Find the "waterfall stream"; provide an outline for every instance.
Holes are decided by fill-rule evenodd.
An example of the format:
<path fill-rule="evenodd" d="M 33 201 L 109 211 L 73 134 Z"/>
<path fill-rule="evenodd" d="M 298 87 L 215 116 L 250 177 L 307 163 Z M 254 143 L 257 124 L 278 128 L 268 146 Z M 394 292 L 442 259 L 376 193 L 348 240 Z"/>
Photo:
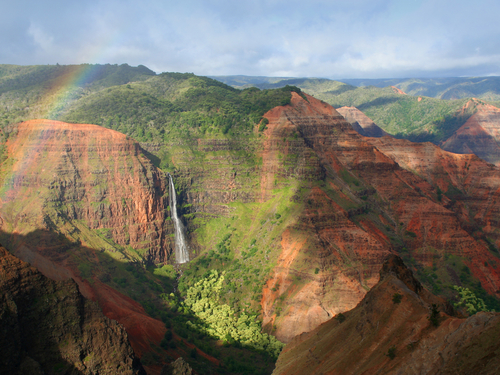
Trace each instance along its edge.
<path fill-rule="evenodd" d="M 174 223 L 175 235 L 175 252 L 176 262 L 180 264 L 185 263 L 189 261 L 189 255 L 187 243 L 185 237 L 185 230 L 184 226 L 182 222 L 179 218 L 177 212 L 177 202 L 175 188 L 173 182 L 172 176 L 168 173 L 169 183 L 169 201 L 172 219 Z"/>

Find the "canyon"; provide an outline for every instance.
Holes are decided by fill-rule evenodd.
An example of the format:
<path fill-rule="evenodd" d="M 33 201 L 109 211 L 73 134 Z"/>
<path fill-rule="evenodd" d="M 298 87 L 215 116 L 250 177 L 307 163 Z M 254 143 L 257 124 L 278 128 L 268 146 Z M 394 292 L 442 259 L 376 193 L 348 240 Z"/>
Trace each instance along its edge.
<path fill-rule="evenodd" d="M 284 342 L 296 343 L 294 337 L 330 324 L 332 318 L 353 309 L 376 288 L 386 277 L 379 273 L 388 254 L 398 254 L 432 291 L 453 299 L 453 284 L 470 287 L 494 304 L 500 296 L 499 259 L 500 237 L 500 172 L 497 167 L 472 154 L 452 154 L 431 143 L 414 143 L 389 136 L 356 108 L 337 109 L 293 87 L 282 102 L 249 121 L 223 128 L 222 109 L 210 113 L 216 120 L 179 112 L 171 116 L 188 121 L 160 126 L 151 119 L 141 143 L 124 133 L 96 125 L 41 119 L 32 119 L 2 128 L 3 145 L 0 172 L 0 240 L 10 252 L 58 282 L 74 279 L 83 296 L 98 303 L 106 317 L 117 321 L 126 331 L 135 355 L 143 359 L 147 373 L 159 374 L 164 363 L 194 351 L 216 368 L 231 362 L 195 348 L 196 333 L 179 336 L 183 329 L 176 320 L 183 312 L 175 300 L 211 269 L 227 272 L 220 300 L 240 313 L 259 314 L 264 330 Z M 119 89 L 133 97 L 134 90 L 145 90 L 136 96 L 153 103 L 152 90 L 176 91 L 179 85 L 193 97 L 203 97 L 200 81 L 212 90 L 211 95 L 237 95 L 220 84 L 189 75 L 163 75 Z M 185 226 L 188 255 L 178 251 L 175 221 Z M 178 348 L 166 347 L 163 341 L 169 331 Z M 480 122 L 486 123 L 496 112 L 490 107 Z M 252 88 L 243 95 L 264 95 Z M 116 97 L 114 90 L 99 93 Z M 357 132 L 351 123 L 357 121 L 361 134 Z M 237 105 L 249 104 L 239 97 Z M 196 86 L 185 89 L 189 82 Z"/>
<path fill-rule="evenodd" d="M 302 331 L 307 331 L 337 314 L 353 308 L 372 286 L 376 284 L 383 258 L 390 252 L 404 252 L 421 264 L 430 266 L 447 256 L 453 255 L 461 257 L 486 290 L 497 295 L 500 285 L 497 264 L 487 245 L 486 237 L 499 244 L 498 230 L 499 204 L 499 173 L 497 169 L 473 155 L 450 154 L 429 143 L 417 144 L 388 137 L 366 138 L 361 136 L 330 106 L 306 95 L 306 100 L 293 92 L 291 106 L 276 108 L 264 116 L 270 120 L 266 132 L 269 142 L 286 155 L 289 149 L 297 150 L 293 142 L 279 142 L 294 131 L 301 134 L 305 152 L 314 151 L 321 165 L 315 171 L 324 173 L 325 186 L 313 188 L 306 197 L 309 202 L 294 226 L 283 234 L 280 258 L 272 276 L 264 289 L 262 304 L 264 324 L 276 324 L 276 336 L 286 342 Z M 280 159 L 270 150 L 264 158 L 263 164 L 280 165 Z M 285 305 L 279 317 L 273 305 L 285 294 Z M 294 272 L 305 272 L 307 282 L 294 282 Z M 474 224 L 487 228 L 478 239 Z M 450 199 L 445 195 L 454 189 L 461 192 Z M 311 159 L 299 154 L 298 161 Z M 438 189 L 446 193 L 439 198 Z M 266 157 L 273 158 L 267 164 Z"/>

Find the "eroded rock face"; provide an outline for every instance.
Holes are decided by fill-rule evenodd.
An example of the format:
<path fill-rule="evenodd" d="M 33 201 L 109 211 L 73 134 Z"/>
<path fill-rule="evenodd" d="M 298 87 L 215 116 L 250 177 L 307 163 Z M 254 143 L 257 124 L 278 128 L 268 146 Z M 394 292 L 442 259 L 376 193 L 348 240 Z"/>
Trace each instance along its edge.
<path fill-rule="evenodd" d="M 57 229 L 66 235 L 98 249 L 114 251 L 106 242 L 108 238 L 123 247 L 130 247 L 144 254 L 144 259 L 160 262 L 166 261 L 172 250 L 172 242 L 167 233 L 173 230 L 169 227 L 166 196 L 168 192 L 163 174 L 144 156 L 138 144 L 121 133 L 95 125 L 74 124 L 45 120 L 31 120 L 14 126 L 6 145 L 8 161 L 1 166 L 4 174 L 2 194 L 0 198 L 1 230 L 24 234 L 35 229 Z M 90 234 L 88 230 L 101 231 L 104 241 Z M 126 260 L 133 259 L 134 253 L 120 252 Z"/>
<path fill-rule="evenodd" d="M 392 255 L 384 262 L 380 275 L 380 281 L 353 310 L 344 313 L 342 319 L 334 318 L 323 324 L 313 331 L 296 337 L 285 347 L 278 359 L 273 375 L 354 374 L 467 374 L 471 373 L 490 374 L 496 373 L 500 364 L 500 343 L 497 338 L 500 331 L 500 314 L 480 312 L 467 319 L 460 319 L 448 315 L 442 311 L 452 312 L 443 300 L 434 296 L 422 287 L 398 257 Z M 439 326 L 435 327 L 429 320 L 431 304 L 437 305 L 440 311 Z M 401 302 L 394 302 L 395 293 L 401 296 Z M 394 353 L 393 359 L 388 355 Z"/>
<path fill-rule="evenodd" d="M 388 136 L 390 135 L 378 126 L 367 116 L 363 112 L 359 110 L 355 107 L 343 107 L 336 109 L 352 126 L 358 133 L 364 136 L 369 137 L 379 137 Z"/>
<path fill-rule="evenodd" d="M 192 370 L 189 364 L 181 357 L 176 360 L 170 364 L 166 365 L 162 368 L 161 375 L 190 375 L 192 374 Z"/>
<path fill-rule="evenodd" d="M 500 205 L 499 192 L 500 174 L 498 169 L 471 155 L 456 155 L 448 153 L 431 144 L 417 144 L 388 137 L 376 138 L 362 137 L 330 106 L 311 97 L 292 93 L 292 105 L 274 108 L 264 116 L 270 120 L 265 131 L 268 146 L 263 154 L 263 170 L 261 184 L 261 199 L 265 200 L 271 194 L 272 182 L 283 176 L 284 171 L 290 171 L 290 178 L 308 180 L 309 176 L 323 179 L 325 183 L 314 186 L 303 199 L 304 207 L 295 224 L 282 234 L 282 249 L 272 276 L 263 289 L 262 307 L 265 326 L 280 339 L 286 342 L 301 332 L 306 332 L 340 312 L 352 309 L 378 281 L 378 271 L 386 254 L 405 250 L 422 264 L 431 266 L 434 258 L 451 254 L 463 257 L 473 273 L 489 293 L 498 294 L 500 287 L 499 271 L 488 248 L 484 236 L 477 233 L 477 228 L 484 225 L 488 237 L 498 242 Z M 309 168 L 286 169 L 286 161 L 293 158 Z M 401 245 L 393 248 L 394 238 L 398 238 Z M 463 192 L 458 197 L 456 191 Z"/>
<path fill-rule="evenodd" d="M 475 106 L 477 110 L 468 120 L 465 124 L 460 127 L 454 134 L 440 145 L 445 150 L 456 153 L 463 154 L 473 153 L 483 159 L 500 167 L 500 109 L 491 105 L 481 102 L 476 99 L 473 99 L 465 105 L 469 107 Z"/>
<path fill-rule="evenodd" d="M 32 374 L 55 373 L 102 374 L 146 374 L 130 345 L 124 328 L 116 322 L 105 317 L 96 303 L 90 301 L 83 297 L 74 281 L 54 281 L 47 278 L 34 268 L 13 256 L 4 248 L 0 246 L 0 373 L 9 374 Z"/>

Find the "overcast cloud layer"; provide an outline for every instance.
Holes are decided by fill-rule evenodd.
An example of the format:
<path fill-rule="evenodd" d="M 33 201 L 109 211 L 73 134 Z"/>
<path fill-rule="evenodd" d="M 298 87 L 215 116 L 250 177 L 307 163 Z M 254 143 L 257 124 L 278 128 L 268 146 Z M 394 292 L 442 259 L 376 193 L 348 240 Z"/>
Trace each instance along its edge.
<path fill-rule="evenodd" d="M 329 0 L 250 0 L 243 2 L 232 0 L 137 1 L 121 0 L 43 0 L 18 0 L 10 2 L 4 1 L 0 15 L 0 63 L 22 65 L 100 63 L 144 65 L 157 72 L 171 71 L 190 72 L 200 75 L 253 75 L 303 77 L 353 78 L 430 77 L 500 75 L 500 2 L 496 0 L 465 1 L 461 0 L 360 0 L 341 1 Z"/>

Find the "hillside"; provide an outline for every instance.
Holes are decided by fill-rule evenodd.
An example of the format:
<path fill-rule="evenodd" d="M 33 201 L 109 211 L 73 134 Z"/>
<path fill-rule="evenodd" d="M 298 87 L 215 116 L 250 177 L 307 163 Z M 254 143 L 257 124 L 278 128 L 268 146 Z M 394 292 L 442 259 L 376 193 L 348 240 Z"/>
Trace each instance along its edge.
<path fill-rule="evenodd" d="M 497 339 L 500 328 L 500 313 L 480 312 L 466 319 L 450 316 L 454 310 L 442 300 L 428 292 L 404 265 L 400 258 L 392 255 L 385 260 L 380 272 L 380 280 L 355 308 L 330 320 L 312 331 L 298 336 L 285 347 L 278 360 L 273 375 L 354 374 L 493 374 L 498 371 L 500 346 Z"/>
<path fill-rule="evenodd" d="M 457 153 L 473 153 L 485 160 L 500 167 L 500 109 L 476 99 L 473 99 L 467 103 L 463 111 L 470 110 L 466 107 L 473 107 L 474 114 L 456 131 L 447 139 L 442 142 L 440 146 L 445 150 Z"/>
<path fill-rule="evenodd" d="M 500 77 L 491 76 L 493 77 L 460 77 L 438 78 L 417 78 L 395 79 L 349 79 L 341 81 L 358 87 L 365 86 L 374 86 L 382 88 L 389 86 L 394 86 L 400 89 L 409 95 L 416 96 L 424 96 L 448 100 L 469 98 L 474 97 L 488 101 L 500 102 Z"/>
<path fill-rule="evenodd" d="M 12 252 L 35 265 L 51 277 L 74 278 L 86 294 L 98 301 L 106 314 L 126 326 L 133 347 L 150 373 L 157 373 L 165 357 L 171 360 L 183 355 L 199 373 L 269 373 L 281 345 L 274 337 L 286 342 L 302 332 L 312 330 L 335 315 L 355 307 L 379 279 L 379 270 L 387 254 L 399 253 L 428 288 L 449 298 L 457 298 L 453 285 L 467 286 L 483 299 L 490 308 L 499 308 L 500 199 L 498 188 L 500 170 L 472 155 L 450 154 L 429 143 L 417 144 L 389 137 L 371 138 L 361 137 L 333 107 L 291 86 L 266 90 L 254 88 L 238 90 L 211 79 L 188 74 L 166 73 L 113 86 L 96 88 L 64 104 L 64 110 L 52 112 L 51 120 L 33 120 L 34 112 L 25 112 L 24 122 L 4 125 L 1 173 L 2 190 L 0 211 L 3 241 Z M 174 237 L 167 172 L 174 178 L 178 213 L 187 228 L 190 262 L 177 266 L 173 252 Z"/>
<path fill-rule="evenodd" d="M 377 137 L 388 136 L 389 134 L 384 131 L 379 127 L 367 116 L 362 112 L 355 107 L 342 107 L 336 109 L 353 127 L 358 133 L 364 136 L 371 137 Z"/>
<path fill-rule="evenodd" d="M 379 88 L 384 88 L 393 86 L 412 96 L 423 96 L 440 99 L 448 100 L 463 99 L 475 97 L 486 101 L 495 102 L 500 102 L 500 77 L 491 76 L 487 77 L 454 77 L 432 78 L 402 78 L 380 79 L 344 79 L 332 80 L 323 78 L 319 79 L 315 78 L 293 78 L 250 76 L 215 76 L 211 77 L 234 87 L 243 88 L 253 86 L 261 88 L 277 88 L 287 84 L 294 85 L 301 87 L 308 85 L 312 86 L 321 85 L 328 85 L 335 86 L 341 83 L 356 87 L 367 87 L 371 86 Z"/>
<path fill-rule="evenodd" d="M 73 281 L 54 281 L 44 276 L 35 268 L 11 255 L 6 249 L 0 246 L 0 348 L 0 371 L 4 374 L 39 374 L 48 373 L 107 374 L 146 374 L 131 347 L 124 328 L 112 320 L 105 317 L 96 304 L 84 298 Z"/>
<path fill-rule="evenodd" d="M 500 82 L 497 77 L 473 78 L 427 79 L 347 80 L 342 82 L 326 79 L 304 78 L 278 79 L 274 80 L 268 79 L 259 81 L 255 76 L 251 84 L 260 88 L 278 88 L 287 85 L 294 85 L 317 98 L 330 104 L 336 108 L 345 107 L 355 107 L 364 113 L 386 132 L 398 138 L 403 138 L 419 142 L 428 141 L 438 144 L 446 140 L 465 123 L 475 111 L 475 107 L 468 107 L 467 111 L 462 110 L 470 97 L 478 98 L 496 104 L 500 97 Z M 219 77 L 224 82 L 233 82 L 227 77 Z"/>
<path fill-rule="evenodd" d="M 64 112 L 71 103 L 90 93 L 107 87 L 124 84 L 129 82 L 144 80 L 156 74 L 144 66 L 131 67 L 126 64 L 120 65 L 97 65 L 83 64 L 63 66 L 59 65 L 35 66 L 0 65 L 0 125 L 6 125 L 27 119 L 42 118 L 56 119 L 59 114 Z"/>

